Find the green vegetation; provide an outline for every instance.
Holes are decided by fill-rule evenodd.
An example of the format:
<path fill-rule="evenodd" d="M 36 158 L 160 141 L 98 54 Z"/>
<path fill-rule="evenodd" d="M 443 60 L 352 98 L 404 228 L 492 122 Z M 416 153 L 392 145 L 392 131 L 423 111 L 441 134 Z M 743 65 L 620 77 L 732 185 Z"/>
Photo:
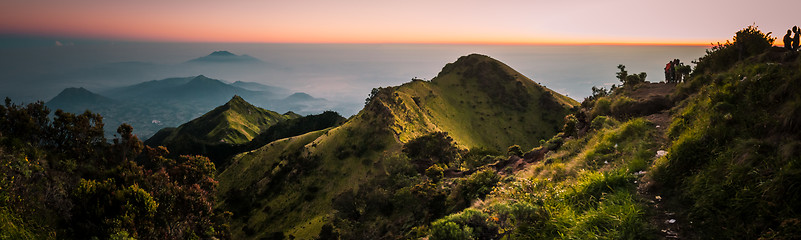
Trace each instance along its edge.
<path fill-rule="evenodd" d="M 797 187 L 801 174 L 799 151 L 799 124 L 801 104 L 801 58 L 798 53 L 770 47 L 774 40 L 754 27 L 748 27 L 737 33 L 733 42 L 718 46 L 701 58 L 696 71 L 683 88 L 689 97 L 681 103 L 682 108 L 677 111 L 669 128 L 668 136 L 672 142 L 667 155 L 654 166 L 653 176 L 668 195 L 675 198 L 687 209 L 681 213 L 693 222 L 698 235 L 703 238 L 791 239 L 800 238 L 798 214 L 801 209 L 797 203 L 801 199 Z"/>
<path fill-rule="evenodd" d="M 564 117 L 577 102 L 538 85 L 500 62 L 485 56 L 474 54 L 447 65 L 433 81 L 413 81 L 398 87 L 378 88 L 371 92 L 362 111 L 340 126 L 272 142 L 258 149 L 235 156 L 225 170 L 219 174 L 221 203 L 218 207 L 234 212 L 232 231 L 235 238 L 251 239 L 281 237 L 307 239 L 323 235 L 365 239 L 425 236 L 425 226 L 431 221 L 468 206 L 474 198 L 486 195 L 500 178 L 495 169 L 480 170 L 480 166 L 495 160 L 493 153 L 506 151 L 509 146 L 518 145 L 523 149 L 530 149 L 538 144 L 539 139 L 548 138 L 559 131 Z M 463 176 L 464 180 L 454 179 L 454 175 Z"/>
<path fill-rule="evenodd" d="M 525 155 L 549 149 L 542 159 L 499 184 L 482 202 L 432 222 L 426 235 L 433 239 L 641 239 L 664 237 L 701 238 L 790 239 L 799 238 L 798 203 L 800 196 L 795 188 L 799 179 L 799 117 L 801 97 L 801 58 L 798 53 L 770 47 L 774 40 L 754 27 L 748 27 L 737 33 L 733 42 L 715 47 L 699 60 L 697 69 L 684 84 L 678 84 L 675 94 L 670 84 L 645 84 L 627 74 L 621 64 L 618 76 L 624 85 L 610 91 L 595 88 L 576 113 L 566 117 L 563 132 Z M 665 148 L 667 155 L 654 154 Z M 658 122 L 645 121 L 641 116 Z"/>
<path fill-rule="evenodd" d="M 570 138 L 556 151 L 549 153 L 546 158 L 517 173 L 493 188 L 492 192 L 478 205 L 434 221 L 429 232 L 431 239 L 614 239 L 634 239 L 651 238 L 655 236 L 655 230 L 648 226 L 646 215 L 646 206 L 637 194 L 636 190 L 639 171 L 653 160 L 652 153 L 656 151 L 658 136 L 650 123 L 638 118 L 622 124 L 613 122 L 582 137 Z"/>
<path fill-rule="evenodd" d="M 166 146 L 174 156 L 189 154 L 195 154 L 209 156 L 217 164 L 222 164 L 224 159 L 236 153 L 235 146 L 248 144 L 261 133 L 275 124 L 300 117 L 292 112 L 283 115 L 251 105 L 239 96 L 234 96 L 229 102 L 203 115 L 176 128 L 166 128 L 161 130 L 144 143 L 150 146 Z"/>
<path fill-rule="evenodd" d="M 179 127 L 163 139 L 164 146 L 170 146 L 174 151 L 180 148 L 171 147 L 179 142 L 188 141 L 196 141 L 199 143 L 213 143 L 242 144 L 250 141 L 260 133 L 276 123 L 298 117 L 293 113 L 288 113 L 283 115 L 256 107 L 248 103 L 239 96 L 234 96 L 229 102 Z"/>
<path fill-rule="evenodd" d="M 200 156 L 182 156 L 176 159 L 166 158 L 167 149 L 145 147 L 132 132 L 132 126 L 122 125 L 117 128 L 118 137 L 108 144 L 104 138 L 102 116 L 88 112 L 78 115 L 57 110 L 51 122 L 48 110 L 41 101 L 23 106 L 12 104 L 8 97 L 4 106 L 0 106 L 0 231 L 0 239 L 48 239 L 52 238 L 83 239 L 169 239 L 226 238 L 230 236 L 227 224 L 229 213 L 215 211 L 212 207 L 216 202 L 217 183 L 214 179 L 215 167 L 207 158 Z"/>

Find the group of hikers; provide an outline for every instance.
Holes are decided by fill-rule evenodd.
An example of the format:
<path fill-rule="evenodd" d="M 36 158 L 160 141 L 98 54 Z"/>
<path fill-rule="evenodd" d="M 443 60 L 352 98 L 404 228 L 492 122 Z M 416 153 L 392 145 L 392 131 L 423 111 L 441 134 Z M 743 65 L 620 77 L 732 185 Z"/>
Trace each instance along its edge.
<path fill-rule="evenodd" d="M 682 81 L 683 76 L 682 69 L 684 64 L 681 63 L 679 59 L 675 59 L 671 61 L 670 61 L 666 64 L 665 71 L 665 81 L 669 83 L 677 83 Z"/>
<path fill-rule="evenodd" d="M 799 42 L 800 38 L 799 35 L 801 35 L 801 29 L 797 26 L 793 26 L 792 30 L 788 29 L 786 34 L 783 39 L 785 49 L 790 50 L 798 50 L 799 48 Z M 791 37 L 791 33 L 795 33 L 793 37 Z"/>

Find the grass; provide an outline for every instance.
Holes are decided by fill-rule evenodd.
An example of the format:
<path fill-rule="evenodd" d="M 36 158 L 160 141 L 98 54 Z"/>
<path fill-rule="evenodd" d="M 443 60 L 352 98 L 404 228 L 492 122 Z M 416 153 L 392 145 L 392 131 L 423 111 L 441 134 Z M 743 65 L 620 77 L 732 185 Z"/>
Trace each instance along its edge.
<path fill-rule="evenodd" d="M 5 207 L 0 207 L 0 239 L 38 239 L 43 237 L 41 236 L 27 227 L 22 220 L 17 217 L 11 210 L 4 206 Z"/>
<path fill-rule="evenodd" d="M 491 229 L 494 238 L 525 239 L 647 239 L 656 237 L 656 231 L 648 225 L 646 206 L 635 190 L 640 176 L 633 174 L 650 166 L 657 148 L 657 135 L 654 125 L 642 119 L 634 119 L 621 123 L 610 119 L 584 137 L 567 139 L 560 149 L 547 155 L 545 159 L 514 175 L 511 181 L 502 181 L 484 201 L 474 205 L 472 209 L 453 214 L 432 223 L 431 239 L 454 239 L 441 234 L 452 233 L 451 237 L 466 234 L 473 238 L 482 238 L 483 232 L 476 229 Z M 484 216 L 481 221 L 467 220 L 464 215 L 479 215 Z M 598 165 L 599 159 L 604 159 L 609 163 Z"/>
<path fill-rule="evenodd" d="M 402 143 L 427 132 L 436 131 L 446 131 L 457 143 L 466 148 L 484 148 L 504 152 L 508 146 L 517 144 L 526 149 L 534 148 L 540 139 L 546 139 L 556 134 L 563 118 L 571 107 L 578 105 L 576 101 L 553 92 L 539 85 L 505 65 L 485 56 L 471 55 L 466 57 L 482 63 L 498 63 L 496 67 L 488 68 L 494 72 L 487 77 L 466 75 L 471 66 L 456 66 L 440 74 L 430 82 L 416 81 L 402 85 L 394 91 L 397 95 L 393 100 L 403 107 L 393 108 L 395 116 L 413 116 L 409 119 L 398 118 L 396 130 Z M 486 90 L 485 82 L 499 83 L 491 87 L 497 88 L 503 98 L 510 98 L 514 94 L 522 95 L 529 99 L 527 107 L 516 107 L 508 103 L 500 102 L 491 94 L 493 90 Z M 523 89 L 522 93 L 515 93 L 513 89 Z M 552 100 L 555 105 L 548 105 Z M 510 79 L 503 78 L 510 75 Z"/>

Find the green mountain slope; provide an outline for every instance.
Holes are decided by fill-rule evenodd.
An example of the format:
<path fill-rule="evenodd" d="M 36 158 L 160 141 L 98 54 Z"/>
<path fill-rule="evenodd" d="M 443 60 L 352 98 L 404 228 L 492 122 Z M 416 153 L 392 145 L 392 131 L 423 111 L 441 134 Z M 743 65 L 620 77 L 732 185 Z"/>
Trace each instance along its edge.
<path fill-rule="evenodd" d="M 414 81 L 395 88 L 389 88 L 376 94 L 382 106 L 391 111 L 392 119 L 391 128 L 402 143 L 430 132 L 445 131 L 461 146 L 467 148 L 481 147 L 501 151 L 514 144 L 518 144 L 525 149 L 529 149 L 538 144 L 540 139 L 546 139 L 558 132 L 564 117 L 572 106 L 578 105 L 576 101 L 541 86 L 502 63 L 486 56 L 474 54 L 459 58 L 457 62 L 446 65 L 437 77 L 428 82 L 422 81 Z"/>
<path fill-rule="evenodd" d="M 408 164 L 409 160 L 397 159 L 406 142 L 436 132 L 448 132 L 460 150 L 485 148 L 500 152 L 515 144 L 529 148 L 557 133 L 564 117 L 577 102 L 542 87 L 500 62 L 486 56 L 472 54 L 446 66 L 440 74 L 429 82 L 415 81 L 396 87 L 376 89 L 371 94 L 364 109 L 341 126 L 276 141 L 256 150 L 236 156 L 218 178 L 220 182 L 219 194 L 223 201 L 219 207 L 234 212 L 232 227 L 235 238 L 256 238 L 283 235 L 306 239 L 316 237 L 324 226 L 334 220 L 332 201 L 340 194 L 358 189 L 359 184 L 385 174 L 387 167 L 394 164 Z"/>
<path fill-rule="evenodd" d="M 162 145 L 174 152 L 197 152 L 198 146 L 221 144 L 233 145 L 247 143 L 260 133 L 276 123 L 299 117 L 298 115 L 291 112 L 283 115 L 267 110 L 253 106 L 240 97 L 235 95 L 229 102 L 203 115 L 176 128 L 167 128 L 160 131 L 145 143 L 152 146 Z"/>
<path fill-rule="evenodd" d="M 773 38 L 753 27 L 748 27 L 737 33 L 733 41 L 712 48 L 699 61 L 691 76 L 683 84 L 661 83 L 625 85 L 610 92 L 598 91 L 584 101 L 574 116 L 566 117 L 565 131 L 549 141 L 556 144 L 524 154 L 525 161 L 517 161 L 519 169 L 494 187 L 492 192 L 469 208 L 435 220 L 418 236 L 430 239 L 786 239 L 801 238 L 799 179 L 801 175 L 801 133 L 801 86 L 801 53 L 772 46 Z"/>

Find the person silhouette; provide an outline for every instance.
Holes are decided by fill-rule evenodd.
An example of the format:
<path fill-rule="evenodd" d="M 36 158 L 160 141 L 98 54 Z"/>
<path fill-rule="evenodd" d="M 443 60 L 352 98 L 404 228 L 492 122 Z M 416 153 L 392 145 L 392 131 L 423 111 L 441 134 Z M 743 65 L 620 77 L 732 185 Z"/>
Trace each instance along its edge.
<path fill-rule="evenodd" d="M 792 44 L 794 43 L 792 38 L 791 35 L 792 34 L 790 29 L 788 29 L 786 34 L 783 39 L 784 44 L 784 48 L 788 50 L 792 50 L 793 48 Z"/>
<path fill-rule="evenodd" d="M 665 81 L 669 83 L 673 82 L 672 81 L 670 73 L 672 66 L 673 61 L 670 61 L 666 64 L 665 69 Z"/>
<path fill-rule="evenodd" d="M 792 43 L 792 50 L 798 50 L 799 48 L 799 40 L 801 40 L 799 34 L 801 34 L 801 29 L 800 29 L 796 26 L 794 26 L 793 29 L 794 33 L 795 32 Z"/>

